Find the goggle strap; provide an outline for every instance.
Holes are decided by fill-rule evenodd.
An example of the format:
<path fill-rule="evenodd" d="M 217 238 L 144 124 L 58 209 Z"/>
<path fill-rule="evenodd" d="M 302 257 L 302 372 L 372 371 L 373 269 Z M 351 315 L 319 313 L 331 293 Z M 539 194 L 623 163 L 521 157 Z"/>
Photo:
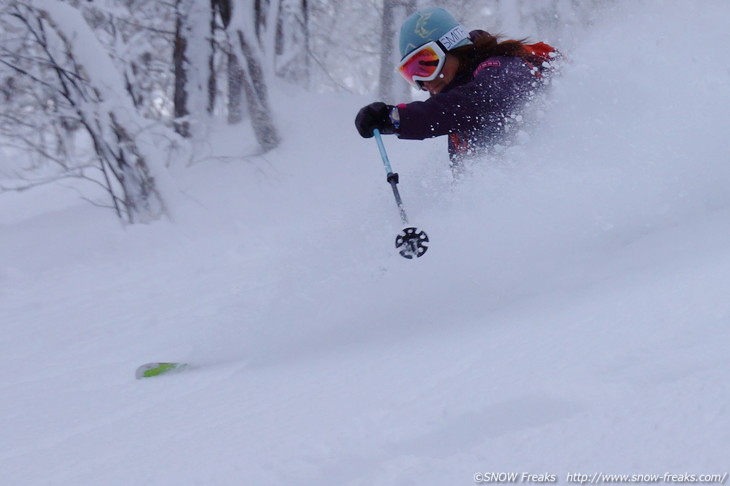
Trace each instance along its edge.
<path fill-rule="evenodd" d="M 458 24 L 448 32 L 439 38 L 437 41 L 446 53 L 457 44 L 462 41 L 469 38 L 469 34 L 466 29 L 462 24 Z"/>

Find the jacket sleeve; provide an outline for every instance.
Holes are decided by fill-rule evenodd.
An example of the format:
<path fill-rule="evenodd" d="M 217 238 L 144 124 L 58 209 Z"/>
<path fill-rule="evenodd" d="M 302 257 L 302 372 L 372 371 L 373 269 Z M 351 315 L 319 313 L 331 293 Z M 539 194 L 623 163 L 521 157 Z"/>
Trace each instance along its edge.
<path fill-rule="evenodd" d="M 494 123 L 511 112 L 532 88 L 534 80 L 527 65 L 518 58 L 500 57 L 492 58 L 478 67 L 472 81 L 432 96 L 428 100 L 399 105 L 400 124 L 399 139 L 424 139 L 454 133 L 461 133 L 479 129 L 490 123 Z"/>

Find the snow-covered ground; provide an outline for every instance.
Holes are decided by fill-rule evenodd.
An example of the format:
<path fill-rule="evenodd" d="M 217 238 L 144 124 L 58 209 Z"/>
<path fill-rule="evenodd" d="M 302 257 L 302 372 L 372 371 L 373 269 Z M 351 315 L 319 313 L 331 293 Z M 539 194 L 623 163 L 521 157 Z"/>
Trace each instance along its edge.
<path fill-rule="evenodd" d="M 429 233 L 432 247 L 417 261 L 404 260 L 391 248 L 400 223 L 374 140 L 359 139 L 351 121 L 369 98 L 298 94 L 276 107 L 285 136 L 283 146 L 263 158 L 215 159 L 171 169 L 179 190 L 168 196 L 175 220 L 122 228 L 110 211 L 96 208 L 54 188 L 0 196 L 0 483 L 10 485 L 474 485 L 476 473 L 524 472 L 553 475 L 563 484 L 571 473 L 660 474 L 726 474 L 730 469 L 730 354 L 730 63 L 728 59 L 730 3 L 708 0 L 701 2 L 631 2 L 580 38 L 541 122 L 523 146 L 476 168 L 470 178 L 454 187 L 449 181 L 444 140 L 414 142 L 385 139 L 411 221 Z M 135 366 L 154 359 L 191 362 L 189 371 L 156 379 L 134 380 Z M 211 135 L 211 146 L 229 155 L 240 150 L 241 134 L 223 128 Z"/>

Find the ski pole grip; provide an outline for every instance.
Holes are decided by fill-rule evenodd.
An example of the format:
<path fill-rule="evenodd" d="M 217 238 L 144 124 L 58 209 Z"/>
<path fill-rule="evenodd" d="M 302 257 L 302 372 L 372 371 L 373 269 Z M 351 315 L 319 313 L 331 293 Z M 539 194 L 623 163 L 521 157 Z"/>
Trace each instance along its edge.
<path fill-rule="evenodd" d="M 386 171 L 389 177 L 393 173 L 385 148 L 382 139 L 381 135 L 380 130 L 376 128 L 377 129 L 373 129 L 373 134 L 376 140 L 381 156 Z"/>

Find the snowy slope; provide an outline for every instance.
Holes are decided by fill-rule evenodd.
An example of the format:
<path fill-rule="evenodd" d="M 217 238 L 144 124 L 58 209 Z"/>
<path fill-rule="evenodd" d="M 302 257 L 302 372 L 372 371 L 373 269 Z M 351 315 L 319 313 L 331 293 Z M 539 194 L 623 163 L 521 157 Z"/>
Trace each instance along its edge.
<path fill-rule="evenodd" d="M 371 99 L 298 94 L 296 102 L 280 99 L 280 121 L 287 134 L 283 146 L 261 159 L 214 159 L 174 170 L 180 193 L 169 194 L 176 221 L 122 229 L 107 210 L 60 201 L 58 190 L 0 196 L 0 326 L 0 483 L 24 485 L 417 485 L 473 484 L 475 472 L 553 473 L 564 484 L 568 473 L 725 474 L 730 469 L 728 376 L 730 332 L 730 141 L 729 137 L 730 69 L 724 50 L 729 43 L 730 4 L 707 0 L 701 10 L 689 2 L 648 2 L 610 14 L 578 43 L 540 126 L 530 130 L 528 141 L 502 159 L 476 167 L 471 178 L 454 187 L 449 181 L 443 140 L 413 142 L 385 139 L 411 219 L 432 237 L 430 252 L 417 261 L 405 261 L 391 247 L 400 225 L 374 141 L 359 139 L 351 123 L 355 111 Z M 142 381 L 133 379 L 136 365 L 156 359 L 189 361 L 195 367 L 178 375 Z M 221 128 L 210 146 L 239 152 L 240 134 Z"/>

